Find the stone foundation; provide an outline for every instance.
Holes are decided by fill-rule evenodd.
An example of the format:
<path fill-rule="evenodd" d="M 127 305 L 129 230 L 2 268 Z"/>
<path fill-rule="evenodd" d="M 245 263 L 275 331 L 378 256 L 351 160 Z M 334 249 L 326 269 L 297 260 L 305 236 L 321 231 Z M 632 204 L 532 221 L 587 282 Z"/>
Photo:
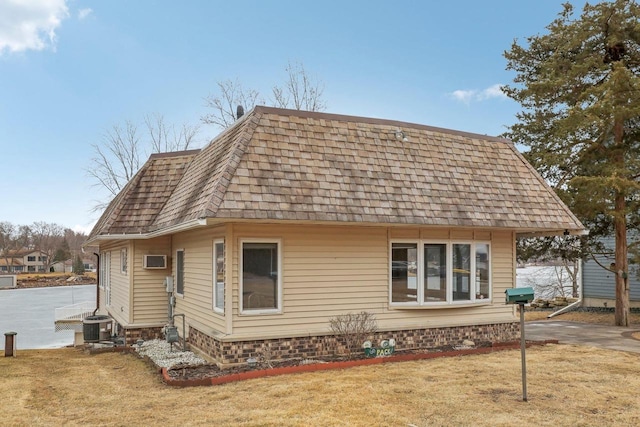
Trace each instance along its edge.
<path fill-rule="evenodd" d="M 189 328 L 188 343 L 212 358 L 222 367 L 245 363 L 248 358 L 257 356 L 264 351 L 268 352 L 272 361 L 293 358 L 307 358 L 328 357 L 347 354 L 347 349 L 343 339 L 339 339 L 333 335 L 326 335 L 260 340 L 224 342 L 207 335 L 192 326 Z M 378 332 L 372 339 L 375 344 L 384 339 L 394 338 L 396 342 L 396 351 L 419 349 L 426 349 L 461 345 L 464 340 L 471 340 L 477 345 L 516 341 L 520 338 L 520 324 L 516 322 L 504 323 L 482 325 L 390 331 Z"/>

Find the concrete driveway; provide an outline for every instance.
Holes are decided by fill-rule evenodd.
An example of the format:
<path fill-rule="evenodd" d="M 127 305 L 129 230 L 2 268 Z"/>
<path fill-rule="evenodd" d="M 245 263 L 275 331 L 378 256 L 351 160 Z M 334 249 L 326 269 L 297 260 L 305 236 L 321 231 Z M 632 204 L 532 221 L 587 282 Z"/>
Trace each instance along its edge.
<path fill-rule="evenodd" d="M 640 353 L 640 341 L 631 337 L 632 333 L 640 331 L 639 325 L 635 325 L 628 328 L 622 327 L 575 322 L 564 321 L 544 320 L 544 321 L 525 322 L 525 338 L 528 340 L 557 340 L 562 344 L 570 344 L 583 345 L 624 351 Z"/>

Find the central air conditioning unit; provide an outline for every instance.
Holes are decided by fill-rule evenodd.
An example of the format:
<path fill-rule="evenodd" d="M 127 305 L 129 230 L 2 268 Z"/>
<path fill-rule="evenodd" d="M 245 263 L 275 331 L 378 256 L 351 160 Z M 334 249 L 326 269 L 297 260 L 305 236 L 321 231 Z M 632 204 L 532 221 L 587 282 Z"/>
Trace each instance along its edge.
<path fill-rule="evenodd" d="M 167 269 L 167 255 L 143 255 L 143 269 Z"/>

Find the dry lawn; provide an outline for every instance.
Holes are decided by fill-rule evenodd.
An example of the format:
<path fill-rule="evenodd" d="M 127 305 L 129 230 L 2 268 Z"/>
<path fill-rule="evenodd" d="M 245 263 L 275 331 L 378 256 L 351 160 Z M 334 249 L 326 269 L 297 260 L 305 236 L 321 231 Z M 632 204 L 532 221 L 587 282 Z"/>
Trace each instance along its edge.
<path fill-rule="evenodd" d="M 155 371 L 134 355 L 113 353 L 90 356 L 76 349 L 18 351 L 16 358 L 0 358 L 0 424 L 16 426 L 63 425 L 99 425 L 122 426 L 138 425 L 297 426 L 537 426 L 567 426 L 640 425 L 640 355 L 586 347 L 548 345 L 527 350 L 528 384 L 528 402 L 522 402 L 520 352 L 512 350 L 483 355 L 400 363 L 259 379 L 218 386 L 178 389 L 164 385 Z"/>
<path fill-rule="evenodd" d="M 592 323 L 614 325 L 614 313 L 603 313 L 589 312 L 571 311 L 553 317 L 549 320 L 571 321 Z M 546 320 L 548 315 L 552 312 L 548 311 L 527 311 L 525 314 L 525 320 L 527 321 Z M 629 319 L 631 325 L 640 325 L 640 313 L 631 313 Z"/>

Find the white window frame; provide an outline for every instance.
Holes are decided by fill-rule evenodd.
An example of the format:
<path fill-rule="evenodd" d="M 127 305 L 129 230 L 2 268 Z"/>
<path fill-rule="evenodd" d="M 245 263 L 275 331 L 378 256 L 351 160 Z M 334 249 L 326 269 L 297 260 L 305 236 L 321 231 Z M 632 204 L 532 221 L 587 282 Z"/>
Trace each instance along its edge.
<path fill-rule="evenodd" d="M 399 308 L 440 308 L 490 304 L 492 300 L 493 285 L 492 276 L 492 246 L 490 241 L 482 240 L 445 240 L 423 239 L 393 239 L 389 241 L 388 254 L 388 299 L 390 307 Z M 393 288 L 392 279 L 392 256 L 393 244 L 403 244 L 417 244 L 418 251 L 417 256 L 417 295 L 416 302 L 411 301 L 403 302 L 394 302 L 392 292 Z M 429 302 L 425 301 L 424 264 L 424 246 L 429 244 L 442 244 L 446 246 L 446 261 L 447 265 L 446 276 L 446 301 Z M 453 300 L 453 248 L 454 244 L 465 244 L 470 245 L 470 279 L 469 288 L 470 298 L 466 300 Z M 479 291 L 479 284 L 476 280 L 476 248 L 477 244 L 486 244 L 488 248 L 488 269 L 489 293 L 488 298 L 475 298 Z"/>
<path fill-rule="evenodd" d="M 127 275 L 128 273 L 128 252 L 127 248 L 122 248 L 120 252 L 120 270 L 123 275 Z"/>
<path fill-rule="evenodd" d="M 99 277 L 99 288 L 104 290 L 105 286 L 105 282 L 104 284 L 106 274 L 105 270 L 105 266 L 106 252 L 102 252 L 100 253 L 99 264 L 99 269 L 98 273 Z"/>
<path fill-rule="evenodd" d="M 176 262 L 175 277 L 175 293 L 180 296 L 184 298 L 185 286 L 185 251 L 182 247 L 182 249 L 177 249 L 175 258 Z M 178 253 L 182 253 L 182 277 L 178 274 L 180 273 L 178 264 L 179 260 Z M 180 293 L 180 287 L 182 288 Z"/>
<path fill-rule="evenodd" d="M 282 254 L 283 250 L 282 245 L 282 239 L 276 238 L 243 238 L 239 240 L 239 266 L 238 271 L 240 291 L 239 299 L 240 303 L 240 314 L 245 315 L 279 314 L 283 313 L 283 302 L 282 279 L 283 275 L 282 264 Z M 249 309 L 245 310 L 243 304 L 243 294 L 244 290 L 243 277 L 243 248 L 245 243 L 266 243 L 277 244 L 277 266 L 278 270 L 277 281 L 277 308 L 273 309 Z"/>
<path fill-rule="evenodd" d="M 104 303 L 105 307 L 111 307 L 111 252 L 106 251 L 102 253 L 101 260 L 101 269 L 103 273 L 101 284 L 105 294 L 105 299 Z"/>
<path fill-rule="evenodd" d="M 225 298 L 226 294 L 226 256 L 225 252 L 226 250 L 225 239 L 217 239 L 213 241 L 213 255 L 212 264 L 213 276 L 212 281 L 213 287 L 212 294 L 212 305 L 213 311 L 224 315 Z M 218 255 L 217 250 L 217 245 L 223 244 L 222 252 L 223 260 L 223 279 L 222 283 L 223 289 L 223 294 L 222 301 L 218 301 L 217 294 L 217 288 L 218 284 L 217 279 L 218 274 L 217 267 L 217 259 Z M 221 303 L 221 307 L 218 306 L 220 302 Z"/>

